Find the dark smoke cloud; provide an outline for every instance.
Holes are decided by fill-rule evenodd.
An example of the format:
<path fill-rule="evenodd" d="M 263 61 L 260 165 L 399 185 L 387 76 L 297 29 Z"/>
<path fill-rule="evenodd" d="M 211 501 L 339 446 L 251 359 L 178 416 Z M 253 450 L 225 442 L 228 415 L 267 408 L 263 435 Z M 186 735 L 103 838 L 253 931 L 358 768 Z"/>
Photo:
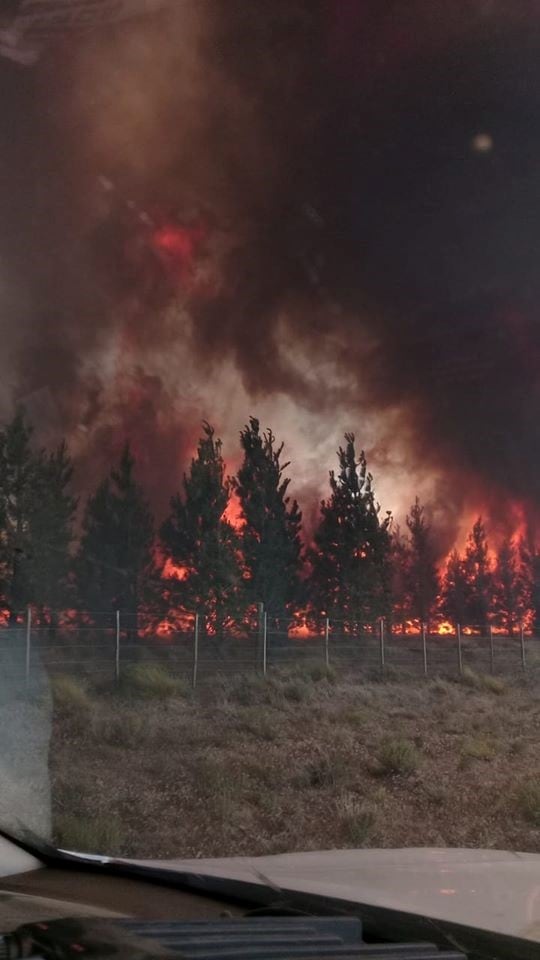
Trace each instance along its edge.
<path fill-rule="evenodd" d="M 197 403 L 179 404 L 172 385 L 182 388 L 190 358 L 203 381 L 227 359 L 251 397 L 284 394 L 325 418 L 337 438 L 345 425 L 334 422 L 333 411 L 344 404 L 355 421 L 368 409 L 399 416 L 410 457 L 411 476 L 438 471 L 443 475 L 436 505 L 451 524 L 465 502 L 481 502 L 502 524 L 510 500 L 524 500 L 534 514 L 539 498 L 538 386 L 540 277 L 536 264 L 540 235 L 539 153 L 540 23 L 531 6 L 430 0 L 405 4 L 355 0 L 251 0 L 188 0 L 156 16 L 50 49 L 33 71 L 2 64 L 3 117 L 0 254 L 22 296 L 4 317 L 5 337 L 20 340 L 18 395 L 50 389 L 62 428 L 75 437 L 86 463 L 100 464 L 122 436 L 132 433 L 147 456 L 157 489 L 191 448 Z M 198 255 L 213 279 L 205 293 L 175 288 L 149 243 L 143 214 L 182 224 L 205 222 L 209 239 Z M 340 376 L 319 385 L 309 375 L 312 359 L 329 356 Z M 101 369 L 100 359 L 113 341 L 122 345 L 124 364 Z M 162 354 L 161 373 L 144 373 L 150 352 Z M 179 342 L 190 346 L 180 362 L 175 351 Z"/>

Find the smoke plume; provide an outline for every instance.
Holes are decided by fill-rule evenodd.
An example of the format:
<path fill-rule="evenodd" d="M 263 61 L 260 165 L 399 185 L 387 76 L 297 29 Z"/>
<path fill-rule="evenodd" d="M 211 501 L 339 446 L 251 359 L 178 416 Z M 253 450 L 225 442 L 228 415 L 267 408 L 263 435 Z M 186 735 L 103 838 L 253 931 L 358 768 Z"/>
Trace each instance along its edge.
<path fill-rule="evenodd" d="M 311 512 L 343 430 L 352 429 L 368 452 L 383 506 L 403 511 L 416 493 L 429 497 L 451 543 L 465 511 L 482 509 L 502 533 L 515 528 L 517 513 L 534 525 L 539 499 L 538 353 L 540 199 L 537 182 L 540 136 L 535 122 L 540 81 L 540 22 L 532 6 L 472 1 L 379 4 L 376 0 L 251 0 L 181 0 L 158 13 L 50 45 L 31 70 L 8 62 L 0 66 L 3 113 L 1 166 L 0 291 L 3 321 L 3 409 L 15 398 L 28 402 L 44 435 L 67 434 L 79 464 L 81 484 L 91 481 L 129 435 L 159 511 L 193 450 L 201 418 L 208 417 L 224 436 L 234 465 L 237 432 L 250 412 L 286 436 L 303 505 Z"/>

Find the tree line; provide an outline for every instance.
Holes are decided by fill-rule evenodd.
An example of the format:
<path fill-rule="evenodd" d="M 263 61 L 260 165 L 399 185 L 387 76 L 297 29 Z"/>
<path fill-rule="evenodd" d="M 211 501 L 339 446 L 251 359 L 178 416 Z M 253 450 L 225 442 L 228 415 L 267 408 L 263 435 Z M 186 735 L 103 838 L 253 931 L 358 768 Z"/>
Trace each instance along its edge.
<path fill-rule="evenodd" d="M 390 511 L 381 512 L 364 452 L 357 450 L 354 434 L 345 434 L 310 544 L 302 542 L 302 513 L 289 492 L 290 480 L 282 444 L 252 416 L 240 434 L 242 461 L 235 477 L 227 476 L 221 443 L 210 424 L 204 423 L 195 456 L 170 502 L 167 518 L 157 527 L 148 500 L 136 477 L 136 462 L 127 443 L 115 465 L 82 504 L 73 493 L 73 465 L 65 442 L 52 451 L 35 448 L 31 428 L 21 408 L 0 433 L 0 601 L 6 622 L 14 624 L 29 605 L 38 621 L 53 627 L 67 610 L 91 623 L 119 609 L 136 632 L 140 624 L 176 618 L 182 611 L 199 612 L 218 634 L 232 620 L 241 620 L 252 605 L 261 604 L 271 617 L 285 618 L 300 610 L 308 615 L 371 625 L 384 616 L 397 632 L 419 622 L 433 626 L 442 619 L 483 628 L 493 623 L 512 633 L 523 623 L 531 626 L 540 609 L 540 565 L 538 555 L 524 543 L 507 538 L 493 555 L 481 517 L 475 522 L 462 555 L 454 549 L 440 573 L 436 534 L 427 507 L 415 499 L 402 530 L 394 524 Z M 231 503 L 236 505 L 238 517 L 231 519 Z"/>

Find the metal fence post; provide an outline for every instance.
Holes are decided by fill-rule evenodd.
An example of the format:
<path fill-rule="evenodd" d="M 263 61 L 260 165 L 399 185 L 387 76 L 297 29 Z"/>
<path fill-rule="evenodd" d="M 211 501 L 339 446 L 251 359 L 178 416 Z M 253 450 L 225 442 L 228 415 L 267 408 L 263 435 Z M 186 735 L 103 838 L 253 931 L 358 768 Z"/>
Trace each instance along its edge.
<path fill-rule="evenodd" d="M 456 628 L 457 643 L 458 661 L 458 665 L 459 673 L 462 674 L 463 672 L 462 652 L 461 631 L 461 626 L 458 624 Z"/>
<path fill-rule="evenodd" d="M 115 649 L 115 679 L 118 684 L 120 677 L 120 612 L 118 609 L 116 612 L 116 626 Z"/>
<path fill-rule="evenodd" d="M 266 675 L 267 671 L 267 613 L 266 610 L 263 614 L 263 621 L 262 644 L 262 659 L 263 675 L 267 676 Z"/>
<path fill-rule="evenodd" d="M 493 628 L 491 625 L 489 629 L 490 649 L 490 670 L 491 674 L 494 674 L 494 643 Z"/>
<path fill-rule="evenodd" d="M 385 666 L 385 643 L 384 624 L 384 620 L 382 617 L 380 620 L 380 634 L 379 638 L 380 644 L 380 664 L 381 672 L 384 672 Z"/>
<path fill-rule="evenodd" d="M 199 644 L 199 614 L 196 612 L 194 623 L 194 644 L 193 659 L 192 682 L 193 689 L 196 689 L 198 668 Z"/>
<path fill-rule="evenodd" d="M 427 649 L 426 626 L 424 622 L 422 625 L 422 639 L 423 659 L 423 663 L 424 675 L 427 676 L 428 672 Z"/>
<path fill-rule="evenodd" d="M 256 661 L 256 669 L 258 670 L 263 660 L 264 632 L 264 604 L 260 601 L 257 605 L 257 638 Z"/>
<path fill-rule="evenodd" d="M 27 607 L 26 626 L 26 645 L 25 668 L 25 679 L 27 684 L 29 684 L 30 678 L 31 654 L 31 636 L 32 614 L 30 606 Z"/>
<path fill-rule="evenodd" d="M 325 620 L 325 664 L 328 669 L 329 666 L 329 620 L 328 616 Z"/>
<path fill-rule="evenodd" d="M 521 662 L 523 670 L 527 669 L 526 661 L 525 642 L 524 628 L 521 625 L 520 630 L 520 634 L 521 656 Z"/>

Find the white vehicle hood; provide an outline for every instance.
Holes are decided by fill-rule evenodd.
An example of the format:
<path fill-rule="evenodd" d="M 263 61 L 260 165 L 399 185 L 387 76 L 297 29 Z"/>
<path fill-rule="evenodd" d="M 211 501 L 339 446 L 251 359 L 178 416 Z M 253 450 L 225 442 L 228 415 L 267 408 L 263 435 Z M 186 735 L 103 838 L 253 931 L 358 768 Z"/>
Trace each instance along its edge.
<path fill-rule="evenodd" d="M 403 912 L 418 914 L 431 919 L 540 942 L 540 854 L 468 849 L 407 848 L 398 850 L 382 849 L 336 850 L 287 854 L 249 858 L 243 857 L 156 861 L 130 861 L 165 870 L 188 872 L 206 876 L 274 886 L 282 891 L 297 891 Z"/>

